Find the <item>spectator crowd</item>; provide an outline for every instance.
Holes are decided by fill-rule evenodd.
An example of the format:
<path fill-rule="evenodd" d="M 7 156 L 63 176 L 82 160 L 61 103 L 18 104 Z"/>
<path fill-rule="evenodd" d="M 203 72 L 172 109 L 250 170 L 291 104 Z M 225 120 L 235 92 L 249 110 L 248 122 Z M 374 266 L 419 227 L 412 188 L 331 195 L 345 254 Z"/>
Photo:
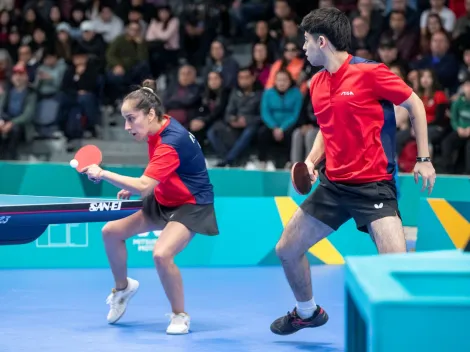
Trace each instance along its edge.
<path fill-rule="evenodd" d="M 312 66 L 306 61 L 302 48 L 305 34 L 298 28 L 302 17 L 314 8 L 336 6 L 349 15 L 352 31 L 351 54 L 383 63 L 410 85 L 424 102 L 432 154 L 437 171 L 445 173 L 470 174 L 470 0 L 352 0 L 318 0 L 314 1 L 282 0 L 165 1 L 159 0 L 0 0 L 0 160 L 19 159 L 18 146 L 35 138 L 54 138 L 59 133 L 69 140 L 99 137 L 103 111 L 118 111 L 121 97 L 133 86 L 152 76 L 164 88 L 160 92 L 167 113 L 182 123 L 192 132 L 206 152 L 214 154 L 219 160 L 217 166 L 244 166 L 264 169 L 287 168 L 295 162 L 304 160 L 319 130 L 308 92 L 309 80 L 321 68 Z M 397 114 L 397 160 L 401 171 L 412 171 L 416 156 L 416 141 L 408 117 Z M 233 48 L 250 45 L 251 57 L 249 65 L 241 65 Z"/>

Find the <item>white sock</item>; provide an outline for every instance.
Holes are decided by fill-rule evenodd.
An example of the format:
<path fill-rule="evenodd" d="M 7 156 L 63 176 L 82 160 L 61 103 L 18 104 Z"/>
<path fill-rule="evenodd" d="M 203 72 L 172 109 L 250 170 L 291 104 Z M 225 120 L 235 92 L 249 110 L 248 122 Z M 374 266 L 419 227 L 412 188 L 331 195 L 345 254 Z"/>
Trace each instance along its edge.
<path fill-rule="evenodd" d="M 296 308 L 297 314 L 298 314 L 300 318 L 305 319 L 310 318 L 314 313 L 317 307 L 313 297 L 311 300 L 304 302 L 297 302 Z"/>

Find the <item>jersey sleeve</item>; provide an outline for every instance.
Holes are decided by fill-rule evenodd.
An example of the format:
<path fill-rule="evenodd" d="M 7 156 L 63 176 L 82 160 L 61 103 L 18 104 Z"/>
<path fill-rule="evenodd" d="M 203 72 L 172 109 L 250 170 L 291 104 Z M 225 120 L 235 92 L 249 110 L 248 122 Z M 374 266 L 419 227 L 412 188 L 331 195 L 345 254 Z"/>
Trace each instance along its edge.
<path fill-rule="evenodd" d="M 375 68 L 371 70 L 374 90 L 374 92 L 379 100 L 386 100 L 391 102 L 396 105 L 400 105 L 410 97 L 412 93 L 412 88 L 407 85 L 403 80 L 390 70 L 387 66 L 383 64 L 375 65 Z"/>
<path fill-rule="evenodd" d="M 144 172 L 144 175 L 156 180 L 160 182 L 163 182 L 179 167 L 180 163 L 179 155 L 173 147 L 165 144 L 161 144 L 156 148 L 154 153 L 147 167 Z"/>

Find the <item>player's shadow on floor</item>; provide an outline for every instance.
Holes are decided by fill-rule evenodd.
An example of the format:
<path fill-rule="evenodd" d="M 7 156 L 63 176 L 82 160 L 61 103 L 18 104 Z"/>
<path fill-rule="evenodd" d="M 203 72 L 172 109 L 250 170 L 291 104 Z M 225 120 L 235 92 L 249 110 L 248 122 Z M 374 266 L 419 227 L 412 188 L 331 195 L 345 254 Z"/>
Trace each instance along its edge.
<path fill-rule="evenodd" d="M 315 342 L 295 341 L 274 341 L 275 344 L 287 346 L 303 351 L 318 352 L 344 352 L 344 350 L 337 347 L 331 346 L 331 343 L 321 342 Z"/>

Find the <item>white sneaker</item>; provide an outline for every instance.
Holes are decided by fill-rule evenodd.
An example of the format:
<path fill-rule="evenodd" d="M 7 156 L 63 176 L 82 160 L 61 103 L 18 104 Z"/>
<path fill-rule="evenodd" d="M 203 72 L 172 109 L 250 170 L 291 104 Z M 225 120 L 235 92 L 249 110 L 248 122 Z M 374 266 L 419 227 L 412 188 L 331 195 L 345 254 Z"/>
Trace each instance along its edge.
<path fill-rule="evenodd" d="M 126 310 L 128 302 L 137 291 L 139 287 L 139 282 L 128 277 L 128 287 L 124 290 L 118 291 L 113 288 L 112 292 L 107 298 L 106 303 L 110 305 L 110 310 L 107 316 L 107 320 L 109 324 L 114 324 L 122 317 Z"/>
<path fill-rule="evenodd" d="M 173 314 L 169 314 L 170 318 L 170 323 L 166 331 L 167 334 L 176 335 L 189 333 L 190 325 L 190 316 L 185 313 L 181 313 L 177 314 L 171 313 Z"/>

